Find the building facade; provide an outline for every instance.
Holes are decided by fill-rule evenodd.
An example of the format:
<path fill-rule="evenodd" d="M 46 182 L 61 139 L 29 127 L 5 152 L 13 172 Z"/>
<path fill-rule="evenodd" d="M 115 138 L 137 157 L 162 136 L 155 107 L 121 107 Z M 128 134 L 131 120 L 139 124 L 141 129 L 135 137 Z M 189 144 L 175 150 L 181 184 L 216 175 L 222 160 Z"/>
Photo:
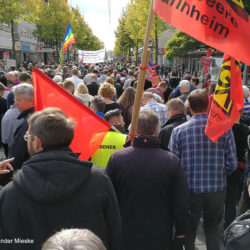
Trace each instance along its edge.
<path fill-rule="evenodd" d="M 53 43 L 49 41 L 39 39 L 35 34 L 36 26 L 35 24 L 29 23 L 21 19 L 19 23 L 14 23 L 14 35 L 16 55 L 16 64 L 32 62 L 33 64 L 37 64 L 46 63 L 53 61 L 54 52 Z M 0 23 L 0 60 L 7 60 L 13 57 L 11 29 L 10 25 Z"/>

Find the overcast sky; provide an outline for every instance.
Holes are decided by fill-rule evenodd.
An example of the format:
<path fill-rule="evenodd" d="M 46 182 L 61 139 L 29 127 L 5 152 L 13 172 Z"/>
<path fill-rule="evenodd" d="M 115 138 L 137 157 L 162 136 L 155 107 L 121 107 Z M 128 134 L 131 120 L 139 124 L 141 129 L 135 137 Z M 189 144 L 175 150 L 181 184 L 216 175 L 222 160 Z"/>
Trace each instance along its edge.
<path fill-rule="evenodd" d="M 109 21 L 108 0 L 69 0 L 73 7 L 78 6 L 86 21 L 92 30 L 95 35 L 103 42 L 104 42 L 105 48 L 109 50 L 113 50 L 115 41 L 115 36 L 114 31 L 116 30 L 118 23 L 118 19 L 121 14 L 123 6 L 124 8 L 128 4 L 129 0 L 110 0 L 111 4 L 111 27 Z"/>

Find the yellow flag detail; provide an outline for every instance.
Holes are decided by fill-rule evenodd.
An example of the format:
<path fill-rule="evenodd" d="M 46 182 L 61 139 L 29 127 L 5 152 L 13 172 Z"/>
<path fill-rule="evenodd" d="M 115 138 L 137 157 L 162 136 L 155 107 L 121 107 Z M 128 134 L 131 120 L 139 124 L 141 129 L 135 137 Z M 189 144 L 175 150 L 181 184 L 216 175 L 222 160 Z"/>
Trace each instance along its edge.
<path fill-rule="evenodd" d="M 239 6 L 244 9 L 244 6 L 242 0 L 230 0 Z"/>

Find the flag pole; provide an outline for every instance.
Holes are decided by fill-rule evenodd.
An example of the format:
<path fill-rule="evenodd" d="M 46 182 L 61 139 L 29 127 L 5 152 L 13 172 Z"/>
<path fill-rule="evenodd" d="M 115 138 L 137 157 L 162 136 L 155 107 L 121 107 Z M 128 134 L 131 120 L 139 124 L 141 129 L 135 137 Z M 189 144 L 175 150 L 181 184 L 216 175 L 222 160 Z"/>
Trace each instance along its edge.
<path fill-rule="evenodd" d="M 154 13 L 153 8 L 153 4 L 154 0 L 152 0 L 148 18 L 146 31 L 144 41 L 144 47 L 143 52 L 140 69 L 137 87 L 136 92 L 135 103 L 134 101 L 132 120 L 131 125 L 130 136 L 132 145 L 137 132 L 138 121 L 140 109 L 141 105 L 142 95 L 144 91 L 145 80 L 147 71 L 149 58 L 150 54 L 150 49 L 148 49 L 151 32 L 152 28 Z"/>

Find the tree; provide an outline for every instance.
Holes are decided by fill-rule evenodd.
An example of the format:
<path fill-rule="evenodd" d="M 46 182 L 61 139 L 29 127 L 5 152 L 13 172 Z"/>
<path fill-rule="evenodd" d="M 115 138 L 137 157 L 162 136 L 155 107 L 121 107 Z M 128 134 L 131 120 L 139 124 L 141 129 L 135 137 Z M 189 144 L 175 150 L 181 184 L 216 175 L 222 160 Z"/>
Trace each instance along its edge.
<path fill-rule="evenodd" d="M 115 56 L 116 55 L 121 55 L 125 56 L 127 54 L 129 58 L 130 54 L 130 49 L 134 47 L 134 41 L 131 39 L 130 34 L 128 30 L 126 25 L 127 13 L 127 9 L 123 9 L 122 14 L 118 21 L 119 22 L 116 32 L 115 30 L 116 39 L 114 51 Z"/>
<path fill-rule="evenodd" d="M 143 46 L 144 39 L 146 31 L 148 16 L 151 5 L 151 0 L 134 0 L 136 1 L 130 3 L 130 8 L 128 8 L 128 11 L 132 11 L 131 12 L 134 17 L 130 23 L 130 25 L 128 21 L 128 28 L 130 31 L 131 35 L 132 36 L 130 37 L 139 42 L 139 45 Z M 162 31 L 169 29 L 169 28 L 168 24 L 163 21 L 156 15 L 154 15 L 154 17 L 151 35 L 151 40 L 153 41 L 154 47 L 155 64 L 159 63 L 158 62 L 158 39 Z M 138 28 L 134 29 L 129 28 L 134 25 Z M 129 13 L 127 17 L 130 17 Z"/>
<path fill-rule="evenodd" d="M 160 35 L 160 33 L 164 31 L 164 30 L 168 30 L 172 28 L 169 25 L 163 21 L 155 14 L 154 19 L 154 24 L 153 28 L 155 43 L 155 64 L 158 64 L 158 39 Z"/>
<path fill-rule="evenodd" d="M 81 14 L 79 8 L 74 8 L 70 9 L 68 5 L 64 1 L 60 0 L 49 0 L 48 3 L 43 2 L 39 14 L 39 18 L 37 22 L 37 32 L 41 38 L 47 39 L 51 39 L 55 41 L 55 45 L 57 58 L 59 58 L 59 53 L 61 46 L 65 33 L 68 22 L 70 22 L 76 41 L 75 47 L 79 49 L 86 50 L 97 50 L 103 48 L 103 46 L 86 23 L 83 16 Z"/>
<path fill-rule="evenodd" d="M 41 0 L 32 1 L 34 0 L 1 0 L 0 3 L 0 22 L 8 24 L 11 26 L 12 48 L 13 53 L 13 57 L 16 61 L 15 37 L 14 23 L 19 23 L 21 18 L 28 22 L 35 21 L 36 21 L 37 17 L 37 14 L 40 9 Z"/>
<path fill-rule="evenodd" d="M 76 41 L 76 45 L 75 45 L 78 49 L 85 50 L 98 50 L 103 48 L 103 45 L 99 42 L 98 38 L 94 35 L 92 31 L 84 20 L 84 18 L 81 14 L 79 9 L 77 8 L 72 8 L 71 13 L 71 21 L 70 21 L 72 28 Z"/>
<path fill-rule="evenodd" d="M 133 40 L 135 44 L 136 53 L 135 58 L 136 56 L 136 64 L 138 64 L 138 55 L 139 45 L 142 44 L 143 40 L 140 33 L 141 31 L 141 24 L 138 20 L 138 18 L 137 14 L 135 10 L 137 9 L 135 3 L 131 2 L 127 9 L 127 16 L 125 22 L 125 27 L 131 40 Z"/>
<path fill-rule="evenodd" d="M 37 21 L 37 32 L 40 37 L 46 39 L 52 39 L 55 41 L 56 51 L 56 55 L 58 59 L 59 57 L 59 51 L 60 45 L 63 40 L 67 25 L 70 20 L 70 11 L 69 6 L 64 2 L 66 1 L 58 0 L 49 0 L 47 4 L 44 0 L 41 4 L 41 6 L 39 14 L 39 18 Z"/>
<path fill-rule="evenodd" d="M 138 64 L 138 50 L 139 46 L 143 46 L 144 39 L 147 25 L 147 21 L 150 8 L 151 4 L 151 0 L 131 0 L 129 4 L 126 9 L 126 12 L 122 14 L 121 21 L 123 21 L 118 24 L 125 26 L 120 29 L 118 25 L 118 30 L 123 32 L 125 34 L 121 34 L 118 32 L 115 33 L 118 34 L 118 38 L 122 36 L 126 36 L 127 42 L 135 48 L 136 54 L 136 61 Z M 169 26 L 155 15 L 153 29 L 152 27 L 151 39 L 154 40 L 155 56 L 155 62 L 157 65 L 158 51 L 158 38 L 160 33 L 168 28 Z M 120 41 L 121 43 L 125 42 L 121 39 L 116 42 L 117 47 L 120 45 L 120 51 L 122 51 Z"/>
<path fill-rule="evenodd" d="M 165 57 L 167 58 L 165 59 L 171 59 L 179 57 L 183 55 L 187 54 L 187 52 L 195 50 L 204 47 L 202 48 L 206 47 L 206 45 L 191 37 L 183 32 L 179 31 L 177 31 L 174 35 L 172 39 L 171 39 L 167 42 L 165 47 L 166 51 Z"/>

